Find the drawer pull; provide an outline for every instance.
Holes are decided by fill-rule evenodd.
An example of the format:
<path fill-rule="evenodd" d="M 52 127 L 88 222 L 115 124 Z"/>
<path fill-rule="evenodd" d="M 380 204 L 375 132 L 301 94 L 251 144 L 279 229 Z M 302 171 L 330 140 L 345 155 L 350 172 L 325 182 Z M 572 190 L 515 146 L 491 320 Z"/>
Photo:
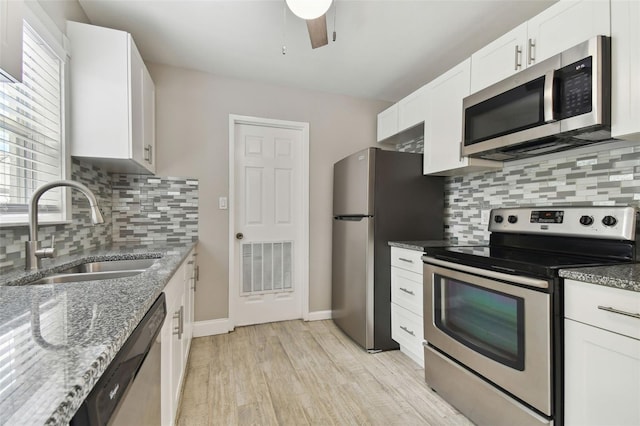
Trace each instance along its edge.
<path fill-rule="evenodd" d="M 401 261 L 409 263 L 414 263 L 413 260 L 408 259 L 404 258 L 397 258 Z"/>
<path fill-rule="evenodd" d="M 415 337 L 415 333 L 407 328 L 408 327 L 400 326 L 401 329 L 407 333 Z"/>
<path fill-rule="evenodd" d="M 398 289 L 410 295 L 415 296 L 415 293 L 414 292 L 401 287 Z"/>
<path fill-rule="evenodd" d="M 640 313 L 633 313 L 620 310 L 610 307 L 602 306 L 598 306 L 597 308 L 605 311 L 622 315 L 627 316 L 638 319 L 640 319 Z"/>

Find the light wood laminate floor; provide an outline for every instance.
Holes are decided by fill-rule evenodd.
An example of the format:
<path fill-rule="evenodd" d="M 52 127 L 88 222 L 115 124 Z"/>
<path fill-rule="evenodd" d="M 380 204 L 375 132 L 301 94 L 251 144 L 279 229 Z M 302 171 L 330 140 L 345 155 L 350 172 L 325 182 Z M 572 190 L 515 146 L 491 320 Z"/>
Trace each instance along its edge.
<path fill-rule="evenodd" d="M 298 320 L 235 328 L 233 333 L 193 339 L 177 425 L 191 426 L 202 425 L 464 425 L 473 424 L 443 400 L 425 384 L 422 369 L 400 351 L 390 351 L 369 355 L 349 339 L 330 321 L 305 322 Z"/>

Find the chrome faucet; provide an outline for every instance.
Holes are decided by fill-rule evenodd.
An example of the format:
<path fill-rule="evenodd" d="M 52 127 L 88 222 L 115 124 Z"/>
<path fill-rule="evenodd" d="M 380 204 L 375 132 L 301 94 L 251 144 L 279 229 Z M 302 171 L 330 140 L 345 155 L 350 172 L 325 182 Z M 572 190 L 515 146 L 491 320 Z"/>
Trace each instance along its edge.
<path fill-rule="evenodd" d="M 29 207 L 29 241 L 25 242 L 26 260 L 26 270 L 38 270 L 41 266 L 41 258 L 53 258 L 56 254 L 52 237 L 52 247 L 46 248 L 38 249 L 38 201 L 43 194 L 50 189 L 57 187 L 69 187 L 77 189 L 89 200 L 92 224 L 97 224 L 104 223 L 104 219 L 99 209 L 97 201 L 95 196 L 91 190 L 83 184 L 70 180 L 58 180 L 43 185 L 36 189 L 31 197 Z"/>

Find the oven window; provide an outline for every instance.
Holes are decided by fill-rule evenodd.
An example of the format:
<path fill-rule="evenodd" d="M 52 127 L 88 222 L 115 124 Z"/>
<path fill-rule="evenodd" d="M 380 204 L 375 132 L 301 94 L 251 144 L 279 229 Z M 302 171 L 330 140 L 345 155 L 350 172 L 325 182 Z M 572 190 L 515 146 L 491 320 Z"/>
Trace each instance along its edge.
<path fill-rule="evenodd" d="M 500 363 L 518 370 L 524 371 L 524 299 L 480 287 L 435 274 L 434 297 L 434 317 L 436 326 L 451 337 L 468 347 Z"/>
<path fill-rule="evenodd" d="M 467 108 L 464 114 L 465 118 L 465 147 L 482 141 L 538 126 L 544 123 L 544 76 L 512 89 L 478 104 Z"/>

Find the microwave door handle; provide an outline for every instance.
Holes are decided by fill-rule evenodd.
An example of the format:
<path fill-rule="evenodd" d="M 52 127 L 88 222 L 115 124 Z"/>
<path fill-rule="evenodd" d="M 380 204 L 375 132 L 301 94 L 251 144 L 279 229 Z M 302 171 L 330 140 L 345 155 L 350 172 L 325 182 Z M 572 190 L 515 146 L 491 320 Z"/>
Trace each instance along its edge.
<path fill-rule="evenodd" d="M 555 92 L 554 85 L 554 77 L 555 71 L 551 70 L 545 74 L 544 90 L 543 97 L 544 95 L 543 104 L 544 122 L 548 123 L 552 122 L 556 120 L 553 109 Z"/>

